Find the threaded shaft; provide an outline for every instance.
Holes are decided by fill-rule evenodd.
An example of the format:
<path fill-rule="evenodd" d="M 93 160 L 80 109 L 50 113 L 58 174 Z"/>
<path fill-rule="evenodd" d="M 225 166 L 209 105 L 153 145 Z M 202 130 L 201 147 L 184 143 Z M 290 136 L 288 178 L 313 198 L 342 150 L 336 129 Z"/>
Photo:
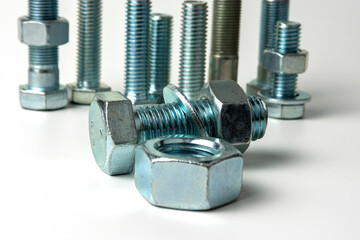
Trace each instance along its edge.
<path fill-rule="evenodd" d="M 240 22 L 241 6 L 241 0 L 214 0 L 212 36 L 211 54 L 232 55 L 238 55 L 239 39 Z"/>
<path fill-rule="evenodd" d="M 301 24 L 294 22 L 286 22 L 282 21 L 277 24 L 276 28 L 275 47 L 275 51 L 284 54 L 297 53 L 299 49 L 300 39 Z M 289 74 L 279 73 L 273 75 L 271 90 L 271 95 L 276 98 L 291 98 L 295 97 L 296 93 L 297 78 L 297 74 Z"/>
<path fill-rule="evenodd" d="M 172 21 L 173 17 L 169 15 L 165 14 L 152 14 L 150 22 L 150 61 L 149 92 L 150 95 L 158 96 L 162 96 L 162 92 L 164 87 L 168 84 L 170 79 L 171 59 L 172 30 Z"/>
<path fill-rule="evenodd" d="M 58 63 L 58 48 L 56 47 L 45 47 L 29 46 L 29 63 L 32 65 L 57 65 Z"/>
<path fill-rule="evenodd" d="M 176 103 L 171 103 L 169 104 L 164 104 L 153 106 L 139 107 L 135 112 L 136 126 L 138 134 L 139 143 L 146 141 L 146 140 L 165 135 L 173 135 L 177 134 L 194 135 L 196 132 L 187 113 Z M 215 129 L 215 124 L 213 112 L 210 103 L 206 100 L 200 100 L 202 101 L 190 102 L 196 110 L 205 126 L 209 135 L 214 135 Z"/>
<path fill-rule="evenodd" d="M 248 98 L 250 105 L 251 112 L 252 126 L 252 141 L 255 141 L 262 138 L 264 135 L 266 131 L 267 126 L 268 114 L 267 108 L 265 102 L 259 98 L 252 96 L 248 97 Z"/>
<path fill-rule="evenodd" d="M 102 0 L 79 0 L 78 11 L 78 42 L 77 77 L 77 81 L 78 87 L 83 88 L 95 88 L 99 87 L 100 83 L 101 65 L 101 41 L 102 19 Z"/>
<path fill-rule="evenodd" d="M 151 4 L 150 0 L 128 0 L 127 3 L 126 47 L 125 74 L 125 95 L 133 102 L 139 102 L 146 101 L 148 93 L 149 67 L 149 20 L 151 8 Z"/>
<path fill-rule="evenodd" d="M 262 56 L 265 49 L 271 49 L 275 47 L 275 29 L 277 21 L 287 21 L 289 13 L 289 0 L 263 0 L 262 5 L 262 14 L 261 23 L 260 36 L 259 59 L 260 64 L 264 61 Z"/>
<path fill-rule="evenodd" d="M 207 32 L 207 2 L 201 1 L 185 1 L 183 4 L 181 49 L 180 68 L 180 87 L 187 96 L 191 99 L 195 99 L 200 90 L 204 84 L 205 70 L 206 44 Z"/>
<path fill-rule="evenodd" d="M 28 5 L 29 18 L 33 20 L 41 21 L 50 20 L 56 20 L 58 17 L 58 1 L 56 0 L 29 0 Z"/>

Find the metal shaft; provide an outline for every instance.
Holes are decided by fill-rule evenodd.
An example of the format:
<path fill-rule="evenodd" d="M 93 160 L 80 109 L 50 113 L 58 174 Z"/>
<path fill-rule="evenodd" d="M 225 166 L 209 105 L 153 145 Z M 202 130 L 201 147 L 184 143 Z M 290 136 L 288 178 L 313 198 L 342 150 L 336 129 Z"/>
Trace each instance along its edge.
<path fill-rule="evenodd" d="M 205 72 L 206 45 L 207 31 L 207 2 L 201 1 L 184 1 L 183 5 L 182 22 L 181 50 L 180 65 L 180 87 L 185 94 L 191 99 L 195 99 L 200 90 L 204 84 Z"/>
<path fill-rule="evenodd" d="M 213 20 L 211 50 L 210 61 L 209 80 L 237 80 L 238 64 L 239 38 L 241 11 L 241 0 L 214 0 L 213 15 Z"/>
<path fill-rule="evenodd" d="M 149 67 L 149 21 L 151 8 L 151 4 L 150 0 L 127 0 L 126 46 L 125 75 L 125 94 L 133 103 L 144 102 L 148 99 Z"/>

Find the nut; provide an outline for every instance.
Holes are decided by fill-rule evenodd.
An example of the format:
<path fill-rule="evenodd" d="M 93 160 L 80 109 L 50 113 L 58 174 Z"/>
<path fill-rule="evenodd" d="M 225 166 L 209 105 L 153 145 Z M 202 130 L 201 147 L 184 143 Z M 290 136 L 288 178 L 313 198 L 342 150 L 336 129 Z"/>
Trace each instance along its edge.
<path fill-rule="evenodd" d="M 67 96 L 67 92 L 65 86 L 60 86 L 58 90 L 39 91 L 37 90 L 29 89 L 28 85 L 21 85 L 19 89 L 20 93 L 20 103 L 22 107 L 26 109 L 37 110 L 53 110 L 62 108 L 66 107 L 68 103 Z"/>
<path fill-rule="evenodd" d="M 264 68 L 273 73 L 274 73 L 297 74 L 305 72 L 307 68 L 308 64 L 308 52 L 304 50 L 299 50 L 299 52 L 298 53 L 290 54 L 283 54 L 276 52 L 273 50 L 265 50 L 263 55 L 264 59 L 263 64 Z"/>
<path fill-rule="evenodd" d="M 76 83 L 72 83 L 67 85 L 68 93 L 69 98 L 71 102 L 79 104 L 82 104 L 89 105 L 92 101 L 96 93 L 102 92 L 111 91 L 110 87 L 102 83 L 100 85 L 98 88 L 91 89 L 87 88 L 79 88 Z"/>
<path fill-rule="evenodd" d="M 165 136 L 159 138 L 148 140 L 136 149 L 135 172 L 135 183 L 137 188 L 143 197 L 151 204 L 162 207 L 189 210 L 206 210 L 218 207 L 237 199 L 241 191 L 243 159 L 241 153 L 235 148 L 228 143 L 222 140 L 207 137 L 203 138 L 197 138 L 189 136 Z"/>
<path fill-rule="evenodd" d="M 136 132 L 132 105 L 131 101 L 121 94 L 117 92 L 107 92 L 96 94 L 94 99 L 90 106 L 89 119 L 89 129 L 92 151 L 96 161 L 100 168 L 106 173 L 110 175 L 115 175 L 128 173 L 132 171 L 134 163 L 134 152 L 137 141 L 137 132 Z"/>
<path fill-rule="evenodd" d="M 21 17 L 18 21 L 18 37 L 21 42 L 30 46 L 49 46 L 55 47 L 67 43 L 69 39 L 69 25 L 68 21 L 64 18 L 60 18 L 56 20 L 48 21 L 40 21 L 32 20 L 27 17 Z"/>
<path fill-rule="evenodd" d="M 232 144 L 243 152 L 247 149 L 251 141 L 252 135 L 252 127 L 250 107 L 247 96 L 240 86 L 235 81 L 229 80 L 222 81 L 211 81 L 205 84 L 200 93 L 199 99 L 207 99 L 213 102 L 217 126 L 217 134 L 215 137 L 222 139 Z"/>

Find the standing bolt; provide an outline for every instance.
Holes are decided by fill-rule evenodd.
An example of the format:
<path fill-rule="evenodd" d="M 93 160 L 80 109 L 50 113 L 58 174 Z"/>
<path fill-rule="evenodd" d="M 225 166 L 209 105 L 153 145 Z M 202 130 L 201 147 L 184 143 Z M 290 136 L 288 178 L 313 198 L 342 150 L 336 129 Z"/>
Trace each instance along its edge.
<path fill-rule="evenodd" d="M 102 17 L 102 0 L 79 0 L 78 15 L 79 15 L 78 32 L 78 44 L 77 83 L 68 84 L 68 94 L 71 101 L 80 104 L 90 104 L 92 100 L 97 92 L 110 91 L 111 89 L 107 85 L 100 83 L 101 67 L 101 39 Z"/>
<path fill-rule="evenodd" d="M 261 22 L 260 33 L 259 59 L 257 79 L 254 80 L 247 84 L 247 94 L 256 96 L 261 90 L 270 88 L 272 74 L 266 70 L 263 66 L 263 56 L 264 50 L 269 49 L 273 49 L 275 46 L 275 33 L 276 23 L 279 21 L 287 21 L 289 13 L 289 0 L 262 0 L 262 7 Z"/>
<path fill-rule="evenodd" d="M 90 107 L 89 120 L 89 127 L 90 137 L 93 154 L 98 165 L 104 172 L 110 175 L 126 174 L 132 171 L 134 163 L 134 150 L 138 144 L 153 138 L 166 135 L 174 135 L 207 136 L 220 138 L 225 140 L 244 152 L 252 141 L 262 138 L 265 134 L 267 123 L 267 109 L 265 104 L 261 99 L 254 97 L 247 97 L 245 93 L 237 83 L 231 80 L 225 81 L 211 81 L 203 86 L 197 100 L 189 100 L 178 88 L 171 84 L 164 88 L 164 99 L 166 104 L 147 106 L 137 106 L 134 110 L 131 101 L 119 93 L 115 92 L 100 93 L 96 95 Z"/>
<path fill-rule="evenodd" d="M 162 95 L 164 87 L 168 85 L 170 79 L 171 59 L 172 28 L 172 21 L 173 17 L 169 15 L 165 14 L 152 14 L 150 21 L 150 62 L 149 93 L 149 97 L 155 100 L 155 102 L 160 103 L 164 101 Z"/>
<path fill-rule="evenodd" d="M 211 49 L 210 61 L 209 80 L 237 80 L 238 66 L 239 37 L 241 12 L 241 0 L 214 0 L 214 6 Z"/>
<path fill-rule="evenodd" d="M 126 63 L 125 72 L 125 95 L 134 103 L 146 102 L 148 99 L 149 67 L 149 21 L 151 9 L 151 0 L 127 0 L 127 12 L 126 35 L 126 54 L 125 65 Z"/>
<path fill-rule="evenodd" d="M 205 73 L 206 43 L 207 33 L 207 2 L 201 1 L 184 1 L 183 4 L 182 27 L 180 67 L 180 87 L 187 97 L 191 99 L 195 99 L 204 83 Z"/>
<path fill-rule="evenodd" d="M 305 109 L 304 104 L 310 101 L 311 98 L 309 94 L 300 91 L 296 91 L 297 79 L 298 74 L 306 71 L 308 62 L 308 52 L 304 50 L 299 50 L 301 23 L 285 21 L 279 21 L 276 26 L 275 48 L 271 50 L 265 50 L 264 55 L 264 60 L 263 67 L 273 74 L 273 76 L 270 89 L 261 91 L 259 95 L 261 96 L 268 105 L 270 117 L 285 119 L 295 119 L 303 117 Z"/>
<path fill-rule="evenodd" d="M 58 46 L 62 45 L 68 42 L 69 24 L 67 20 L 58 16 L 58 0 L 29 0 L 28 4 L 29 8 L 29 12 L 28 16 L 21 17 L 18 21 L 19 31 L 19 40 L 23 43 L 29 45 L 29 59 L 28 84 L 19 86 L 20 96 L 20 103 L 23 108 L 34 110 L 53 110 L 62 108 L 67 106 L 68 101 L 66 88 L 59 84 L 58 53 Z"/>

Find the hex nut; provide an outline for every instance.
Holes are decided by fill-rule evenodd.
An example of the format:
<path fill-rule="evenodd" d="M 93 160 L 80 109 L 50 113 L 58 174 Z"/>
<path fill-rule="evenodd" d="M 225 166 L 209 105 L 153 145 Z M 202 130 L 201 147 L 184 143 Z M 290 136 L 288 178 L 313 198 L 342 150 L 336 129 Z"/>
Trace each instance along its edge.
<path fill-rule="evenodd" d="M 168 208 L 188 210 L 207 210 L 215 208 L 228 203 L 237 199 L 240 194 L 242 183 L 242 175 L 243 161 L 241 153 L 234 147 L 228 143 L 222 140 L 208 137 L 200 138 L 188 136 L 164 136 L 162 137 L 148 140 L 136 149 L 135 172 L 135 183 L 138 190 L 147 201 L 153 205 Z"/>
<path fill-rule="evenodd" d="M 55 90 L 41 91 L 29 89 L 27 84 L 23 85 L 20 85 L 19 89 L 20 95 L 20 103 L 23 108 L 33 110 L 51 110 L 60 109 L 66 107 L 68 103 L 67 92 L 65 86 L 59 86 L 59 89 Z"/>
<path fill-rule="evenodd" d="M 25 16 L 18 19 L 18 37 L 21 42 L 30 46 L 43 46 L 54 47 L 59 46 L 65 44 L 69 41 L 69 25 L 68 21 L 64 18 L 60 18 L 56 20 L 48 21 L 40 21 L 32 20 Z"/>
<path fill-rule="evenodd" d="M 116 92 L 104 92 L 96 94 L 90 106 L 89 117 L 89 129 L 92 152 L 99 167 L 107 174 L 112 175 L 126 174 L 132 171 L 134 163 L 135 148 L 137 145 L 137 133 L 135 127 L 135 123 L 131 101 L 120 93 Z"/>
<path fill-rule="evenodd" d="M 79 88 L 76 83 L 72 83 L 67 85 L 68 93 L 69 98 L 71 102 L 78 104 L 82 104 L 87 105 L 91 104 L 92 101 L 97 93 L 111 91 L 111 88 L 105 84 L 101 83 L 99 87 L 97 88 L 92 89 L 88 88 Z"/>
<path fill-rule="evenodd" d="M 273 50 L 265 50 L 263 55 L 264 61 L 263 59 L 263 64 L 264 68 L 273 73 L 277 73 L 294 74 L 304 73 L 307 69 L 308 63 L 308 52 L 304 50 L 299 50 L 299 52 L 298 53 L 290 54 L 283 54 L 276 52 Z"/>
<path fill-rule="evenodd" d="M 225 140 L 243 152 L 247 149 L 251 141 L 252 135 L 252 131 L 251 112 L 247 96 L 240 86 L 235 81 L 229 80 L 222 81 L 211 81 L 205 84 L 200 93 L 199 99 L 207 99 L 213 102 L 216 119 L 217 129 L 217 133 L 215 137 Z"/>

